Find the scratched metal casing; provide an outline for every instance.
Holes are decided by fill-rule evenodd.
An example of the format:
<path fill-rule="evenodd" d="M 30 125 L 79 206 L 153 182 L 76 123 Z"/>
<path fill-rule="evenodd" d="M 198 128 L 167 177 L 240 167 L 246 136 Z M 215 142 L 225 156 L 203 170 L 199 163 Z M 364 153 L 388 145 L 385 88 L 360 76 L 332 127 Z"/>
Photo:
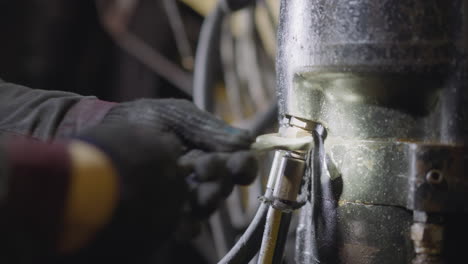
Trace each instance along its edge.
<path fill-rule="evenodd" d="M 464 142 L 468 133 L 467 115 L 466 72 L 466 49 L 467 45 L 466 22 L 466 1 L 458 0 L 441 1 L 437 0 L 301 0 L 291 1 L 283 0 L 280 11 L 280 22 L 278 34 L 277 77 L 278 95 L 281 115 L 289 115 L 323 123 L 331 135 L 353 138 L 393 138 L 441 141 L 445 143 Z"/>
<path fill-rule="evenodd" d="M 410 263 L 414 256 L 409 231 L 412 221 L 410 197 L 415 198 L 410 187 L 412 177 L 410 144 L 428 144 L 458 148 L 468 143 L 468 74 L 467 61 L 468 34 L 467 1 L 461 0 L 282 0 L 278 35 L 277 80 L 280 117 L 291 116 L 324 124 L 329 135 L 326 143 L 328 179 L 323 179 L 335 193 L 336 207 L 331 206 L 322 214 L 331 216 L 334 221 L 322 222 L 313 219 L 308 205 L 301 212 L 296 244 L 296 263 L 311 263 Z M 309 250 L 310 241 L 301 240 L 303 232 L 315 232 L 320 243 L 316 252 Z M 467 219 L 466 214 L 461 212 L 450 213 L 446 221 L 458 223 L 455 219 Z M 467 233 L 467 227 L 460 224 L 450 226 L 452 233 Z M 317 225 L 311 231 L 310 224 L 313 220 Z"/>

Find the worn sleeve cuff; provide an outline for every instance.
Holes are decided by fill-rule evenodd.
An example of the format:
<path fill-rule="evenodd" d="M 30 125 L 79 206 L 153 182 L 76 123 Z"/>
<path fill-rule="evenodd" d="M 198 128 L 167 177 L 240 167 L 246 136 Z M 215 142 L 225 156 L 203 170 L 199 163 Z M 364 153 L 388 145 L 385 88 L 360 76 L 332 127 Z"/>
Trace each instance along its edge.
<path fill-rule="evenodd" d="M 57 131 L 56 138 L 61 138 L 76 135 L 81 132 L 96 125 L 100 123 L 104 117 L 111 108 L 116 105 L 116 103 L 99 100 L 95 98 L 84 98 L 74 105 L 67 113 L 60 124 Z"/>

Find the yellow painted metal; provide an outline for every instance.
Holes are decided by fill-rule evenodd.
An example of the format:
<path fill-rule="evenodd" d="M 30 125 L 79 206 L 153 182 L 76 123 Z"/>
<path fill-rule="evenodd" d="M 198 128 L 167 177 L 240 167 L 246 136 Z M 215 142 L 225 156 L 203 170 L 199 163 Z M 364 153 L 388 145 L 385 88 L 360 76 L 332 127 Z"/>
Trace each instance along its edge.
<path fill-rule="evenodd" d="M 204 16 L 205 16 L 212 10 L 213 10 L 217 2 L 217 0 L 180 0 L 184 3 L 189 6 L 194 10 L 200 14 Z"/>

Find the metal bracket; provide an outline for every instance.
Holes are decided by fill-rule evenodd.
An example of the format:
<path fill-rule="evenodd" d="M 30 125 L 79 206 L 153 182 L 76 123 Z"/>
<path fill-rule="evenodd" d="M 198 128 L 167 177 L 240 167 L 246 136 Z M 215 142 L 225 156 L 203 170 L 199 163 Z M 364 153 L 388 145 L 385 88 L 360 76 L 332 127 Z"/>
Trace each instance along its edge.
<path fill-rule="evenodd" d="M 468 212 L 468 177 L 466 167 L 468 163 L 468 148 L 463 146 L 432 144 L 419 142 L 357 141 L 338 141 L 331 139 L 326 143 L 328 159 L 328 170 L 331 178 L 342 186 L 337 195 L 342 203 L 350 202 L 368 204 L 399 206 L 412 210 L 431 212 L 448 212 L 463 211 Z"/>
<path fill-rule="evenodd" d="M 410 172 L 407 208 L 414 210 L 429 212 L 443 212 L 468 211 L 468 177 L 466 167 L 468 164 L 468 148 L 461 146 L 424 144 L 409 144 L 410 160 Z"/>

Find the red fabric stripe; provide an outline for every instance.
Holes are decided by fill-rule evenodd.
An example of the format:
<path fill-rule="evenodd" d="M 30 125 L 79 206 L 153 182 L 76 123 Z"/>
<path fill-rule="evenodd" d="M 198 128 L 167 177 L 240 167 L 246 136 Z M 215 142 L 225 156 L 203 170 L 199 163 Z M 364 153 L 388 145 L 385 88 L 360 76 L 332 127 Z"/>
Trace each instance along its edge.
<path fill-rule="evenodd" d="M 73 135 L 76 135 L 86 129 L 94 126 L 100 123 L 104 117 L 111 108 L 118 103 L 109 102 L 91 98 L 84 98 L 74 105 L 67 113 L 58 127 L 56 137 L 61 137 Z"/>
<path fill-rule="evenodd" d="M 6 206 L 7 217 L 12 235 L 20 235 L 34 245 L 43 253 L 49 253 L 55 250 L 57 238 L 61 228 L 65 199 L 68 189 L 70 170 L 70 160 L 65 144 L 58 143 L 54 144 L 49 144 L 27 139 L 15 139 L 6 143 L 6 154 L 10 172 L 9 189 Z"/>

